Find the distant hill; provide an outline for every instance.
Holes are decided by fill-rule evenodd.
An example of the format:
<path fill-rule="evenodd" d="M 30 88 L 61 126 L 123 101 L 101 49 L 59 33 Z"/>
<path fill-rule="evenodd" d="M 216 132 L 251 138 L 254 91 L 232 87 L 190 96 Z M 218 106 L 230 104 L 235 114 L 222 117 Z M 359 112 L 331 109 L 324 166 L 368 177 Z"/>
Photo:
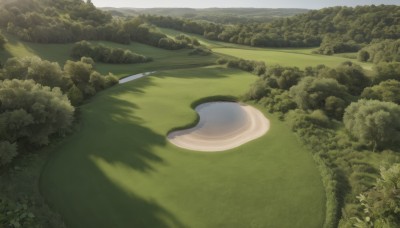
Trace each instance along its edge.
<path fill-rule="evenodd" d="M 115 16 L 135 16 L 143 14 L 164 16 L 179 17 L 188 19 L 201 20 L 225 24 L 230 23 L 269 22 L 276 18 L 288 17 L 308 12 L 308 9 L 301 9 L 279 8 L 275 9 L 269 8 L 208 8 L 204 9 L 182 8 L 118 8 L 106 7 L 101 9 L 108 11 Z"/>

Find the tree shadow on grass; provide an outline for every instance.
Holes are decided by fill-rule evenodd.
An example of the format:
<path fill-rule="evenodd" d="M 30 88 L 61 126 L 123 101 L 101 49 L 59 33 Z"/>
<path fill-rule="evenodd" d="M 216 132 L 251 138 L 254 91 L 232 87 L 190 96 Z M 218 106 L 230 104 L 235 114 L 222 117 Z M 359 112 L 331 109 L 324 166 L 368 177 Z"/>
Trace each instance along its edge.
<path fill-rule="evenodd" d="M 132 110 L 137 109 L 134 103 L 110 97 L 93 100 L 83 108 L 83 118 L 84 122 L 81 130 L 71 137 L 50 160 L 45 169 L 41 183 L 43 193 L 54 208 L 61 213 L 70 227 L 147 227 L 151 228 L 174 227 L 185 227 L 174 215 L 155 201 L 142 196 L 136 189 L 141 183 L 131 183 L 136 179 L 130 176 L 138 172 L 145 173 L 158 171 L 152 165 L 156 163 L 164 163 L 163 159 L 152 150 L 152 146 L 162 146 L 166 144 L 165 137 L 141 125 L 142 119 L 132 114 Z"/>
<path fill-rule="evenodd" d="M 198 67 L 190 69 L 191 68 L 187 69 L 174 70 L 173 73 L 167 72 L 162 72 L 165 74 L 155 74 L 155 77 L 164 78 L 171 78 L 192 79 L 219 79 L 228 77 L 228 74 L 237 73 L 239 72 L 242 73 L 242 71 L 227 68 L 218 66 L 217 67 L 201 68 L 199 69 L 206 69 L 207 69 L 207 73 L 204 73 L 203 70 L 199 71 Z"/>
<path fill-rule="evenodd" d="M 141 107 L 133 99 L 138 96 L 146 96 L 146 88 L 150 86 L 157 86 L 152 77 L 148 77 L 117 86 L 99 94 L 82 107 L 82 128 L 60 145 L 57 151 L 51 158 L 45 168 L 41 180 L 41 187 L 43 194 L 53 207 L 62 214 L 69 226 L 74 227 L 147 227 L 151 228 L 166 227 L 185 227 L 179 219 L 156 201 L 143 195 L 146 191 L 138 180 L 149 173 L 158 172 L 157 168 L 161 165 L 168 165 L 165 160 L 155 152 L 154 147 L 163 147 L 167 144 L 165 136 L 145 126 L 145 120 L 136 113 Z M 226 77 L 226 75 L 218 74 L 219 68 L 210 70 L 210 75 L 196 74 L 186 70 L 178 73 L 173 76 L 167 72 L 167 76 L 183 78 L 204 77 L 211 78 Z"/>

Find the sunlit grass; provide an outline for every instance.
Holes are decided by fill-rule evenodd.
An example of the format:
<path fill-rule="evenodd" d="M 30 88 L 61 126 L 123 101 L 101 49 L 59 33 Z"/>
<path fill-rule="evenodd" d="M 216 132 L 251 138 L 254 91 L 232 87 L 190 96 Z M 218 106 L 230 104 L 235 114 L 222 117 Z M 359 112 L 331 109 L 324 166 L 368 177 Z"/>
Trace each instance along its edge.
<path fill-rule="evenodd" d="M 196 112 L 189 107 L 192 102 L 203 97 L 218 95 L 232 95 L 237 96 L 243 94 L 256 79 L 254 75 L 231 69 L 208 67 L 180 70 L 160 71 L 154 75 L 114 87 L 98 95 L 87 104 L 81 107 L 83 128 L 66 140 L 55 150 L 42 175 L 41 188 L 44 195 L 52 206 L 61 213 L 71 227 L 219 227 L 321 227 L 324 220 L 325 204 L 324 190 L 317 170 L 310 153 L 305 149 L 286 125 L 275 117 L 267 114 L 272 124 L 271 130 L 265 136 L 234 149 L 225 152 L 215 153 L 194 152 L 175 147 L 166 140 L 166 134 L 170 129 L 190 123 L 196 118 Z"/>

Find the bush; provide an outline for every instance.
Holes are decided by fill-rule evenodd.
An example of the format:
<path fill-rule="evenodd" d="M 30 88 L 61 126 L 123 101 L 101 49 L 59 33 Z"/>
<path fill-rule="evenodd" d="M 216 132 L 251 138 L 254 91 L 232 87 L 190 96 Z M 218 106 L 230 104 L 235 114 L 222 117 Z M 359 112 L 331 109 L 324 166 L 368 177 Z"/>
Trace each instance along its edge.
<path fill-rule="evenodd" d="M 68 130 L 72 122 L 73 118 L 74 109 L 71 105 L 67 97 L 61 93 L 60 89 L 56 88 L 51 89 L 38 84 L 31 80 L 15 80 L 8 80 L 0 81 L 0 96 L 2 99 L 2 104 L 0 107 L 0 119 L 4 126 L 0 128 L 0 141 L 7 141 L 10 143 L 17 143 L 18 149 L 27 146 L 29 147 L 47 145 L 49 142 L 49 137 L 54 134 L 63 134 Z M 12 153 L 14 147 L 3 143 L 3 145 Z"/>
<path fill-rule="evenodd" d="M 374 100 L 362 100 L 352 103 L 346 108 L 343 120 L 345 127 L 349 132 L 353 136 L 365 145 L 370 146 L 372 150 L 387 148 L 400 141 L 400 119 L 398 118 L 400 115 L 400 106 L 391 102 L 385 102 Z"/>
<path fill-rule="evenodd" d="M 147 62 L 152 61 L 152 59 L 132 52 L 133 51 L 116 48 L 109 48 L 102 45 L 94 45 L 86 41 L 82 41 L 74 44 L 71 53 L 71 57 L 78 59 L 85 57 L 89 57 L 96 61 L 106 63 L 132 64 L 133 63 L 143 63 Z M 82 63 L 83 62 L 87 62 L 91 65 L 93 65 L 89 59 L 83 59 Z"/>
<path fill-rule="evenodd" d="M 6 141 L 0 141 L 0 167 L 9 164 L 12 160 L 13 158 L 17 156 L 17 148 L 15 143 L 13 144 L 10 143 Z"/>
<path fill-rule="evenodd" d="M 6 40 L 4 36 L 0 33 L 0 49 L 3 49 L 4 47 L 5 42 L 6 44 Z"/>
<path fill-rule="evenodd" d="M 110 75 L 109 73 L 106 77 L 105 75 L 105 84 L 104 84 L 106 88 L 108 88 L 119 83 L 119 82 L 118 78 L 114 75 L 110 73 Z"/>
<path fill-rule="evenodd" d="M 195 49 L 190 52 L 189 51 L 189 55 L 196 55 L 205 56 L 213 54 L 211 53 L 213 52 L 209 49 L 204 47 L 196 47 Z"/>

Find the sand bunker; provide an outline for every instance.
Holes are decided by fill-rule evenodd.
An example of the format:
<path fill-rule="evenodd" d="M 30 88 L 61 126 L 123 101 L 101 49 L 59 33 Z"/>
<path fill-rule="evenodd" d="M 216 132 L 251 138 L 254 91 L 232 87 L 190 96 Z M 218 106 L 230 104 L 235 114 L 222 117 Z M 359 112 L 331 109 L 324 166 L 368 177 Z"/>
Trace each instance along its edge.
<path fill-rule="evenodd" d="M 239 146 L 245 143 L 262 136 L 269 130 L 270 123 L 260 111 L 250 106 L 232 102 L 209 102 L 197 106 L 195 110 L 199 113 L 200 118 L 199 123 L 193 128 L 171 132 L 167 137 L 170 142 L 179 147 L 199 151 L 206 151 L 211 152 L 228 150 Z"/>

